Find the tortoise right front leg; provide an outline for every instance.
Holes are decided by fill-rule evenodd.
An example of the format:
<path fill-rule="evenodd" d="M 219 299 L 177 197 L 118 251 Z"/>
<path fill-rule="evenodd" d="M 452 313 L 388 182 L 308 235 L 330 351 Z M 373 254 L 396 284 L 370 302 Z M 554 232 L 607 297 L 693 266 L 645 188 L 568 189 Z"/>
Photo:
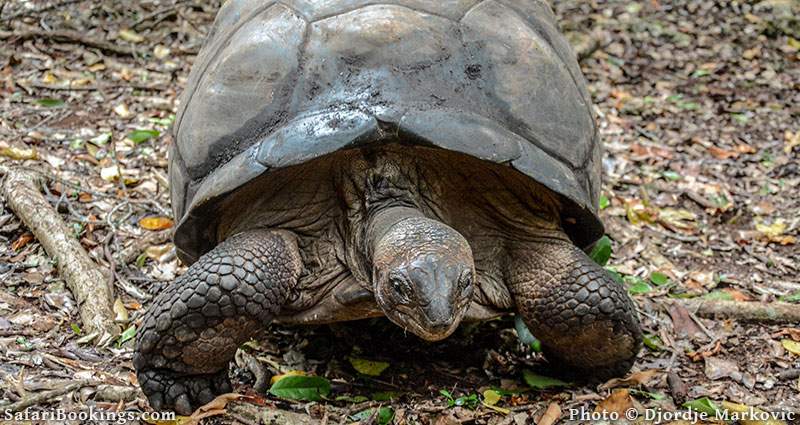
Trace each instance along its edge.
<path fill-rule="evenodd" d="M 537 241 L 518 242 L 509 252 L 508 279 L 519 313 L 534 335 L 540 339 L 546 356 L 565 373 L 580 378 L 592 377 L 602 379 L 623 375 L 631 368 L 641 347 L 642 335 L 634 305 L 623 286 L 614 281 L 608 273 L 567 240 L 542 239 Z"/>
<path fill-rule="evenodd" d="M 286 302 L 290 292 L 296 284 L 302 268 L 301 258 L 293 235 L 283 231 L 254 230 L 232 236 L 202 257 L 155 299 L 145 315 L 137 340 L 133 361 L 141 387 L 154 410 L 171 409 L 182 415 L 192 414 L 193 409 L 212 400 L 216 395 L 231 391 L 227 373 L 228 364 L 241 344 L 258 334 L 272 319 Z"/>

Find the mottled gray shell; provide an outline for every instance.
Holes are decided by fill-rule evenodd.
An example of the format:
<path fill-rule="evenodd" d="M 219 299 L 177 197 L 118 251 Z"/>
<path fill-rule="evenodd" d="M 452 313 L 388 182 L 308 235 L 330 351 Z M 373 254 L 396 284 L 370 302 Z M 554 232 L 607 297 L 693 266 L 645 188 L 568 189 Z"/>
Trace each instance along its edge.
<path fill-rule="evenodd" d="M 600 178 L 600 146 L 585 83 L 571 49 L 557 29 L 555 16 L 543 0 L 282 0 L 228 0 L 219 13 L 207 41 L 194 64 L 175 125 L 176 143 L 171 153 L 170 175 L 174 216 L 180 221 L 174 237 L 182 259 L 191 263 L 216 244 L 216 206 L 224 196 L 269 170 L 296 164 L 339 150 L 382 140 L 387 134 L 407 136 L 411 140 L 510 166 L 563 196 L 562 216 L 567 231 L 578 246 L 586 246 L 602 235 L 602 225 L 596 215 Z"/>

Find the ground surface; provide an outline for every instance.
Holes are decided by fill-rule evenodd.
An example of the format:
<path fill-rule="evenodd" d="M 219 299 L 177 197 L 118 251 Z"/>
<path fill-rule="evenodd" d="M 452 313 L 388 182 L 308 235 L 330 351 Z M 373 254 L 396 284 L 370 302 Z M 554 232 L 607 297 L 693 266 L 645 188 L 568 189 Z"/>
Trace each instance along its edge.
<path fill-rule="evenodd" d="M 600 47 L 581 62 L 594 98 L 606 148 L 603 217 L 615 251 L 610 264 L 623 276 L 639 306 L 650 347 L 643 350 L 631 381 L 529 390 L 522 375 L 525 369 L 547 375 L 547 362 L 517 340 L 512 318 L 463 328 L 444 343 L 425 344 L 380 321 L 314 329 L 272 328 L 263 341 L 249 344 L 238 364 L 243 366 L 255 358 L 261 367 L 237 367 L 234 373 L 239 392 L 251 394 L 259 404 L 310 415 L 316 422 L 346 423 L 345 417 L 378 406 L 390 406 L 398 423 L 528 423 L 558 406 L 564 422 L 573 408 L 616 410 L 658 408 L 674 413 L 683 402 L 700 399 L 795 412 L 800 410 L 800 354 L 791 339 L 800 340 L 800 324 L 771 325 L 695 318 L 673 301 L 681 297 L 800 302 L 798 231 L 800 204 L 800 6 L 791 0 L 710 2 L 649 0 L 640 2 L 561 1 L 555 7 L 576 44 Z M 0 164 L 34 167 L 52 176 L 46 194 L 99 265 L 115 268 L 115 290 L 121 301 L 115 310 L 126 328 L 136 325 L 148 303 L 148 292 L 183 271 L 168 240 L 169 209 L 166 150 L 172 140 L 167 132 L 190 67 L 217 6 L 193 1 L 72 2 L 11 1 L 0 6 Z M 79 389 L 33 405 L 32 409 L 99 407 L 132 411 L 148 409 L 131 368 L 132 340 L 101 349 L 80 343 L 76 306 L 48 256 L 9 209 L 0 202 L 0 403 L 28 400 L 32 395 L 80 381 Z M 268 375 L 295 369 L 327 377 L 334 387 L 328 403 L 288 402 L 253 392 L 254 375 Z M 390 366 L 377 377 L 357 373 L 352 358 L 385 361 Z M 241 413 L 205 420 L 216 423 L 249 422 Z M 466 406 L 451 407 L 440 391 L 446 390 Z M 493 404 L 491 388 L 505 388 L 500 400 Z M 369 423 L 380 422 L 366 414 L 360 418 Z M 55 38 L 55 30 L 73 31 Z"/>

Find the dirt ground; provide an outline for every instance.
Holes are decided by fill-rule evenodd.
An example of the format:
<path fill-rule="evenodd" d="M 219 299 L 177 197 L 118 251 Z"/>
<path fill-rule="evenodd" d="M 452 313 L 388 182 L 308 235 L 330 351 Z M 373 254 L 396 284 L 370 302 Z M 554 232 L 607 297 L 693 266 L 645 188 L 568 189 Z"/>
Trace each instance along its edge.
<path fill-rule="evenodd" d="M 564 31 L 585 54 L 581 64 L 589 84 L 605 146 L 602 215 L 614 250 L 609 266 L 619 274 L 639 307 L 647 342 L 629 378 L 596 385 L 549 382 L 547 360 L 518 338 L 512 318 L 465 326 L 443 343 L 425 343 L 382 320 L 306 329 L 271 327 L 266 337 L 241 349 L 232 376 L 245 401 L 217 404 L 203 423 L 258 423 L 257 416 L 276 409 L 290 413 L 289 420 L 322 423 L 477 424 L 600 423 L 576 413 L 636 411 L 642 424 L 647 412 L 734 411 L 752 407 L 768 412 L 794 412 L 784 423 L 800 423 L 800 323 L 769 323 L 701 317 L 685 300 L 800 303 L 800 214 L 800 3 L 795 0 L 733 1 L 569 1 L 554 1 Z M 168 240 L 171 223 L 166 154 L 178 96 L 218 6 L 217 2 L 171 1 L 112 2 L 16 0 L 0 4 L 0 168 L 25 167 L 40 170 L 46 176 L 45 195 L 98 265 L 114 270 L 115 313 L 126 332 L 106 347 L 98 348 L 84 341 L 75 302 L 45 251 L 3 200 L 0 207 L 0 423 L 15 423 L 3 415 L 6 402 L 30 405 L 30 411 L 98 409 L 138 412 L 150 409 L 137 385 L 131 361 L 134 332 L 153 292 L 184 270 Z M 256 391 L 271 376 L 293 370 L 325 377 L 333 389 L 324 402 L 290 401 Z"/>

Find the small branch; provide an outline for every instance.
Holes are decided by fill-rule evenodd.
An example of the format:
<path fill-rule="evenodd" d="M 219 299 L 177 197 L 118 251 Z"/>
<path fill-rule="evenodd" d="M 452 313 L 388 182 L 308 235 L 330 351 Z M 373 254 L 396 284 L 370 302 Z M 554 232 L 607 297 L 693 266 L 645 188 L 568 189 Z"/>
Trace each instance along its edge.
<path fill-rule="evenodd" d="M 0 405 L 0 411 L 5 411 L 16 412 L 21 411 L 31 406 L 46 403 L 73 391 L 75 391 L 87 386 L 93 385 L 93 381 L 86 380 L 66 384 L 59 388 L 47 391 L 39 392 L 31 395 L 27 395 L 17 402 L 5 405 Z"/>
<path fill-rule="evenodd" d="M 136 51 L 130 48 L 109 42 L 97 40 L 87 37 L 77 32 L 66 30 L 47 31 L 33 28 L 18 32 L 14 32 L 0 31 L 0 40 L 5 40 L 12 39 L 17 41 L 22 40 L 43 38 L 49 40 L 79 44 L 89 47 L 98 49 L 105 52 L 123 56 L 136 56 Z"/>
<path fill-rule="evenodd" d="M 800 306 L 794 304 L 782 302 L 769 302 L 771 303 L 716 300 L 685 300 L 681 302 L 690 310 L 703 317 L 720 317 L 747 321 L 777 323 L 796 323 L 800 322 Z"/>
<path fill-rule="evenodd" d="M 77 86 L 59 86 L 36 83 L 23 84 L 30 87 L 47 90 L 58 91 L 98 91 L 121 88 L 130 88 L 135 90 L 150 91 L 163 91 L 168 89 L 168 86 L 161 84 L 144 84 L 129 82 L 126 83 L 100 84 Z M 15 82 L 19 85 L 23 85 L 21 82 Z"/>
<path fill-rule="evenodd" d="M 2 188 L 7 204 L 33 233 L 45 249 L 49 256 L 55 259 L 58 265 L 58 270 L 77 302 L 82 323 L 87 332 L 99 335 L 98 344 L 119 333 L 112 310 L 113 296 L 112 289 L 104 283 L 108 280 L 102 270 L 93 262 L 58 214 L 40 192 L 37 186 L 39 182 L 36 175 L 26 170 L 9 168 Z"/>
<path fill-rule="evenodd" d="M 25 10 L 3 17 L 1 21 L 10 21 L 18 18 L 36 15 L 52 10 L 60 8 L 69 5 L 82 2 L 86 0 L 66 0 L 61 2 L 50 5 L 39 9 L 29 10 Z"/>

